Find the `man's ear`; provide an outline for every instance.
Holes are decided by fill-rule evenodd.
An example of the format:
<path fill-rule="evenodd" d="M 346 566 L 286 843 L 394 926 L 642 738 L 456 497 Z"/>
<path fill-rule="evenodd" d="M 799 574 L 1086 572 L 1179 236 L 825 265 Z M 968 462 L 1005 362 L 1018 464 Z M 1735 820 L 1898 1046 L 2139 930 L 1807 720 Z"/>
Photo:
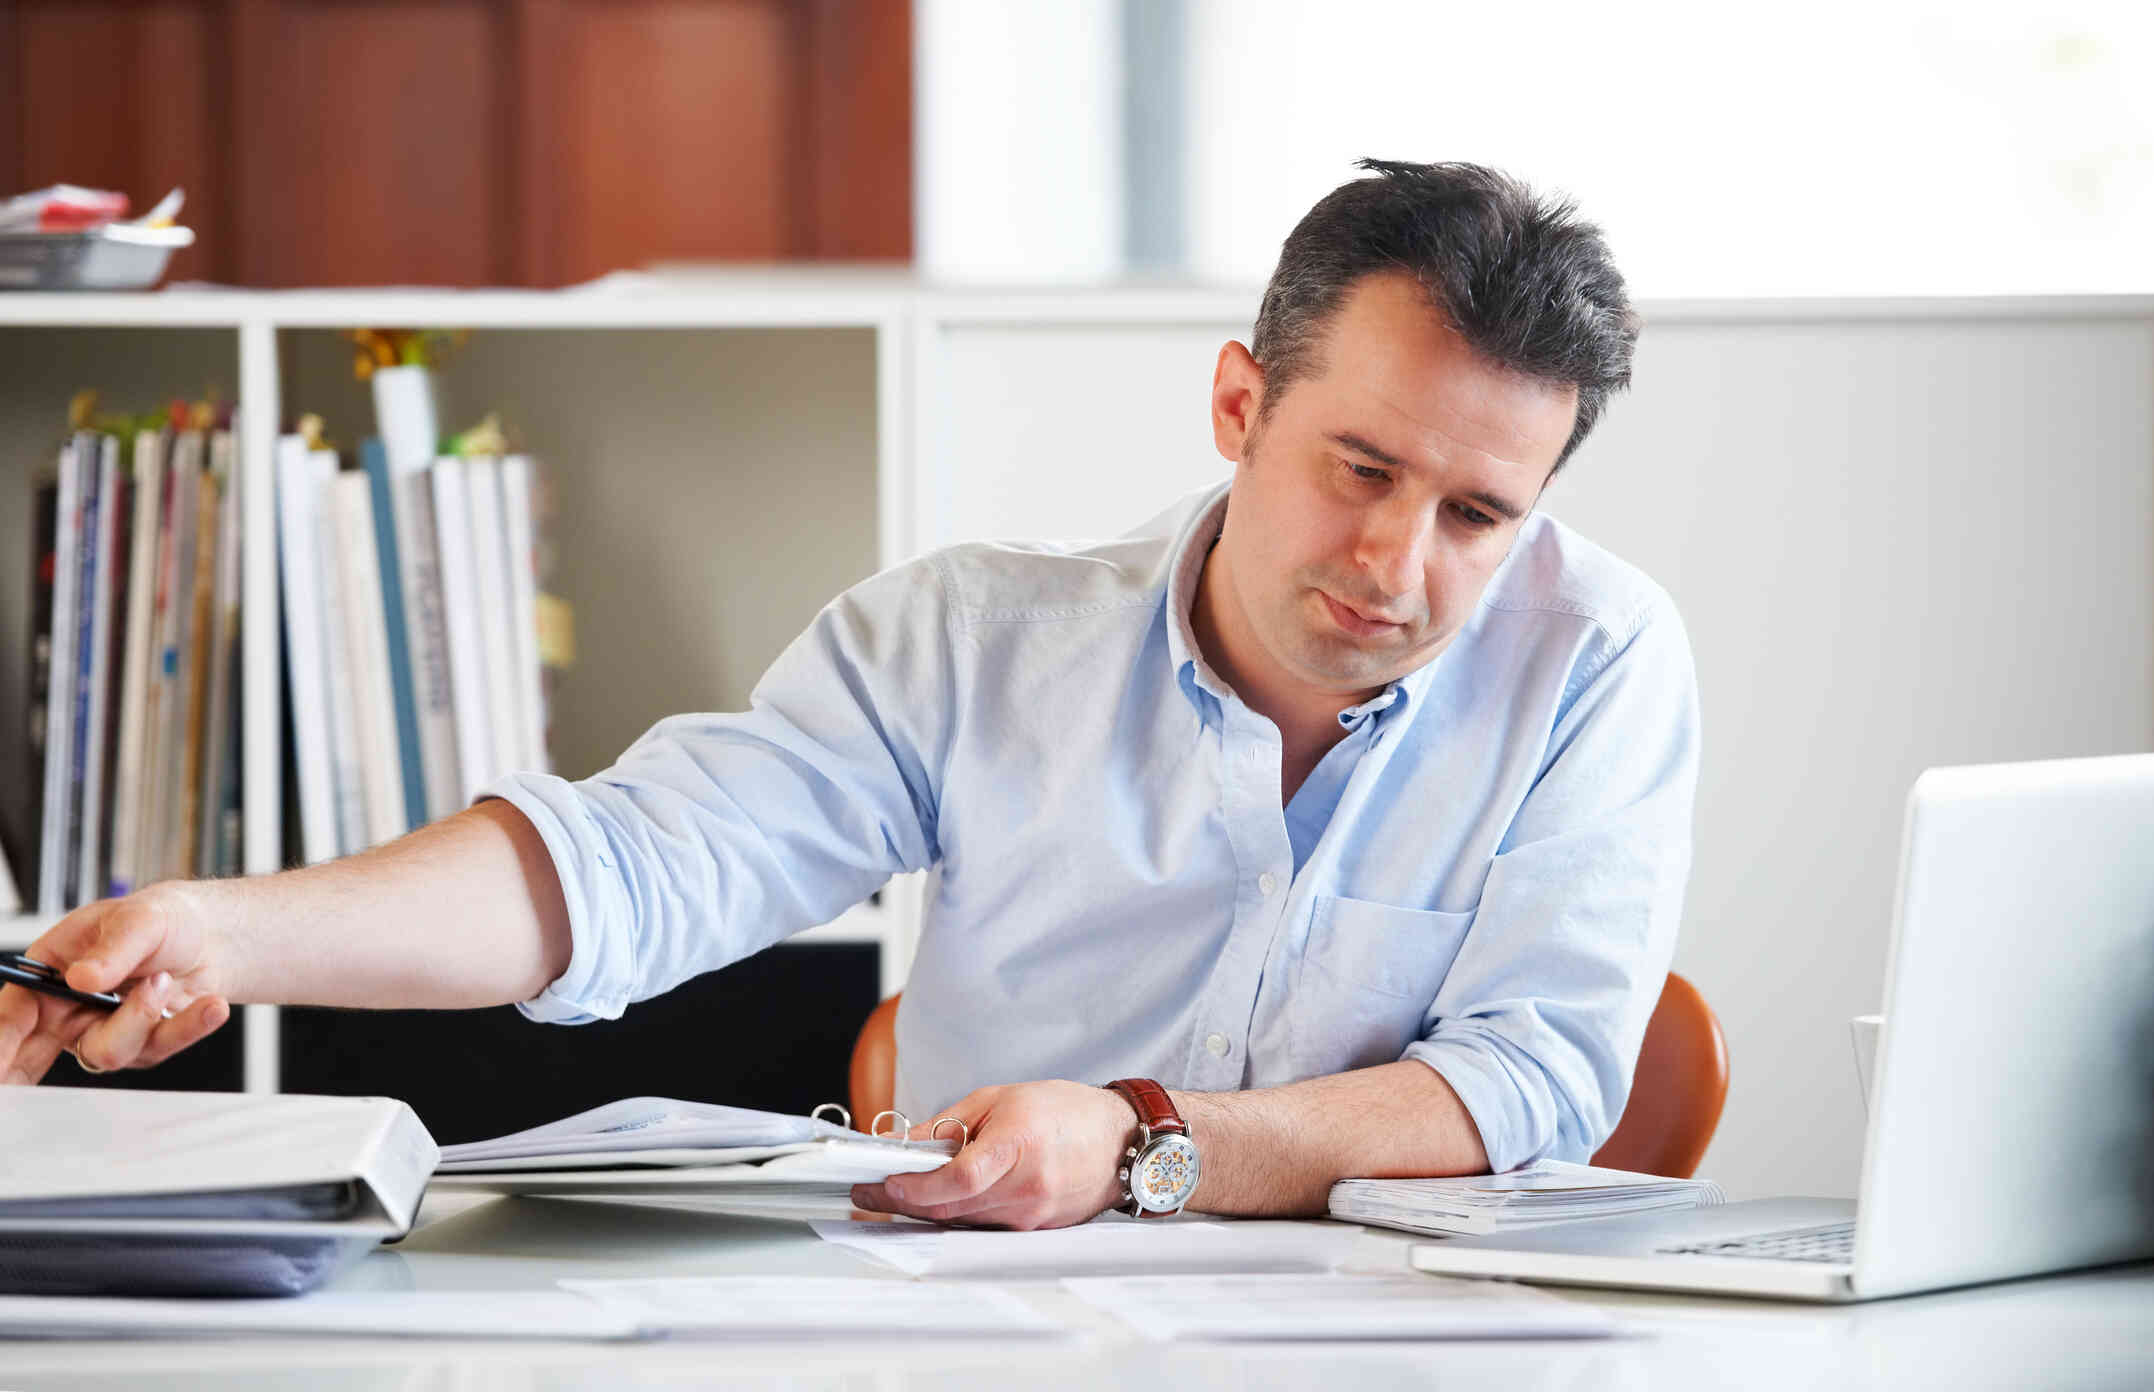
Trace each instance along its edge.
<path fill-rule="evenodd" d="M 1232 462 L 1240 462 L 1249 436 L 1255 428 L 1263 397 L 1264 373 L 1241 342 L 1229 340 L 1221 349 L 1217 359 L 1211 397 L 1211 414 L 1216 448 L 1222 457 Z"/>

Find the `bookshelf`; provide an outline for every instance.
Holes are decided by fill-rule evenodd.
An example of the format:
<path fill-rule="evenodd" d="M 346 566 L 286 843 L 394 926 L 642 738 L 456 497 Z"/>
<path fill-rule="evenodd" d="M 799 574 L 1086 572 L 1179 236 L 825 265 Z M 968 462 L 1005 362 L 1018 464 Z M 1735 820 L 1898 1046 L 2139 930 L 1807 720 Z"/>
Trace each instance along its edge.
<path fill-rule="evenodd" d="M 239 465 L 245 471 L 243 567 L 244 870 L 252 875 L 284 865 L 282 639 L 273 491 L 261 485 L 285 414 L 318 412 L 341 450 L 373 431 L 373 409 L 338 330 L 364 324 L 474 329 L 440 375 L 443 430 L 461 429 L 497 408 L 546 471 L 557 498 L 553 587 L 576 607 L 578 660 L 555 693 L 552 754 L 557 772 L 577 778 L 599 770 L 658 717 L 682 709 L 742 709 L 759 673 L 836 592 L 913 554 L 904 358 L 909 332 L 901 287 L 885 278 L 802 278 L 776 272 L 686 292 L 264 292 L 183 290 L 154 294 L 0 296 L 0 484 L 9 521 L 28 516 L 29 473 L 58 441 L 64 404 L 79 386 L 97 386 L 109 407 L 133 410 L 212 387 L 240 402 Z M 919 920 L 921 876 L 913 875 L 787 945 L 874 947 L 880 991 L 901 985 Z M 0 533 L 0 730 L 21 731 L 27 718 L 28 524 Z M 278 1009 L 245 1009 L 245 1086 L 271 1092 L 279 1085 Z M 52 923 L 50 916 L 0 917 L 0 946 L 23 947 Z"/>

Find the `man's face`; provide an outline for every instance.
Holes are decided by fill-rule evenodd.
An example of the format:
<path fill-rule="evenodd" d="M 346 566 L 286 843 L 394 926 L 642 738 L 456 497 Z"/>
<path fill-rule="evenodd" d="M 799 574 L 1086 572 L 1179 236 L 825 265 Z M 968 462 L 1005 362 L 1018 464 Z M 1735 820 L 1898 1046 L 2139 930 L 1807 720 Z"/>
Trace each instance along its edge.
<path fill-rule="evenodd" d="M 1213 395 L 1215 438 L 1237 467 L 1222 540 L 1230 597 L 1275 673 L 1305 688 L 1357 699 L 1432 660 L 1466 622 L 1550 474 L 1575 422 L 1576 393 L 1492 367 L 1472 352 L 1409 276 L 1379 273 L 1360 280 L 1341 307 L 1308 375 L 1290 385 L 1257 427 L 1262 374 L 1238 343 L 1223 349 Z"/>

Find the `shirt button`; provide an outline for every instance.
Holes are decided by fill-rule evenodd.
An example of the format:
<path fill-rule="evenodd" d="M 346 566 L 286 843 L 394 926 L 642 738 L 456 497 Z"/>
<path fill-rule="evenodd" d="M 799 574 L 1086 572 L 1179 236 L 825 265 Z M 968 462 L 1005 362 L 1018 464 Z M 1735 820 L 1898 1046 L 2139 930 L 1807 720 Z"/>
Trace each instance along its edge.
<path fill-rule="evenodd" d="M 1277 878 L 1272 872 L 1264 872 L 1258 878 L 1257 885 L 1262 895 L 1269 896 L 1277 889 Z"/>
<path fill-rule="evenodd" d="M 1229 1041 L 1223 1034 L 1215 1032 L 1209 1035 L 1205 1041 L 1207 1050 L 1215 1057 L 1224 1058 L 1230 1052 L 1231 1046 Z"/>

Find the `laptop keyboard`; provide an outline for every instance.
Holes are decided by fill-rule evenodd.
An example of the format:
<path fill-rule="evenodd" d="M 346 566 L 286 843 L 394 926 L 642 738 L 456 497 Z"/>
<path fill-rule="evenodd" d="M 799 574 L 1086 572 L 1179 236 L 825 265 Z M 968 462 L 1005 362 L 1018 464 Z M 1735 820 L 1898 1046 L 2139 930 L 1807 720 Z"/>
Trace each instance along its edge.
<path fill-rule="evenodd" d="M 1820 1226 L 1779 1231 L 1720 1241 L 1678 1245 L 1658 1249 L 1664 1253 L 1840 1264 L 1851 1264 L 1853 1255 L 1854 1221 L 1849 1220 Z"/>

